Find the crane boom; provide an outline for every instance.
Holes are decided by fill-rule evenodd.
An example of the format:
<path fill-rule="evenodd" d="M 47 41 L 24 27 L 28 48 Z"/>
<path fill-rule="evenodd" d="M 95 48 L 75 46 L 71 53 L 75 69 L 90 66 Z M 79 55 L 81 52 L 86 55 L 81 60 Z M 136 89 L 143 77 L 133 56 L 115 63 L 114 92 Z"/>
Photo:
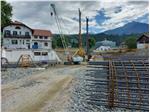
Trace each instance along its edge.
<path fill-rule="evenodd" d="M 63 35 L 61 23 L 58 16 L 55 6 L 55 4 L 51 4 L 51 6 L 53 10 L 55 17 L 56 22 L 60 36 L 62 43 L 65 53 L 66 54 L 68 54 L 69 53 L 67 49 L 67 46 L 64 35 Z"/>

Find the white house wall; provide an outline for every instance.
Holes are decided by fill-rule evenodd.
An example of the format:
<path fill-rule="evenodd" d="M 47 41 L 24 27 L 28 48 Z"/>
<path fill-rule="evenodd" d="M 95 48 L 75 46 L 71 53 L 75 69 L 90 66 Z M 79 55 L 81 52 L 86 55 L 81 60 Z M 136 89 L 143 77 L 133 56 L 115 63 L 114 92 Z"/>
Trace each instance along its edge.
<path fill-rule="evenodd" d="M 30 38 L 28 39 L 22 37 L 23 38 L 11 38 L 11 36 L 8 38 L 4 38 L 3 41 L 3 46 L 9 48 L 26 48 L 27 49 L 28 48 L 28 44 L 32 43 L 31 42 L 31 39 Z M 19 29 L 14 29 L 17 28 L 15 27 L 19 25 L 10 25 L 10 26 L 5 27 L 3 31 L 3 34 L 5 34 L 5 31 L 8 30 L 9 30 L 11 35 L 13 35 L 13 31 L 17 31 L 17 35 L 23 35 L 25 36 L 25 32 L 29 32 L 29 35 L 32 36 L 32 32 L 31 29 L 28 28 L 24 26 L 18 26 L 21 28 Z M 18 42 L 18 44 L 16 45 L 14 45 L 10 42 L 13 40 L 17 40 Z M 24 45 L 23 43 L 24 40 Z M 30 47 L 31 49 L 31 44 Z M 20 33 L 21 31 L 21 34 Z M 28 43 L 27 41 L 28 40 Z"/>
<path fill-rule="evenodd" d="M 7 58 L 8 62 L 17 62 L 22 54 L 26 55 L 25 54 L 31 55 L 33 53 L 31 51 L 27 51 L 21 50 L 17 51 L 19 50 L 8 50 L 3 52 L 6 52 L 4 53 L 5 55 L 6 56 L 3 55 L 4 58 L 5 56 Z"/>
<path fill-rule="evenodd" d="M 148 47 L 149 44 L 143 43 L 137 43 L 137 48 L 140 49 L 144 49 L 144 48 Z"/>
<path fill-rule="evenodd" d="M 17 34 L 19 34 L 19 36 L 21 31 L 21 35 L 26 35 L 25 34 L 25 32 L 29 32 L 30 37 L 32 34 L 32 33 L 31 29 L 28 28 L 24 26 L 19 26 L 21 29 L 15 29 L 16 26 L 17 26 L 19 25 L 11 25 L 6 27 L 5 27 L 3 31 L 4 34 L 5 30 L 10 30 L 11 34 L 13 34 L 13 31 L 17 31 Z"/>
<path fill-rule="evenodd" d="M 42 52 L 48 52 L 48 55 L 46 56 L 36 56 L 32 55 L 33 60 L 36 61 L 56 61 L 60 62 L 61 61 L 59 57 L 58 56 L 55 51 L 51 50 L 52 51 L 45 51 L 47 50 L 43 51 L 42 49 Z M 39 52 L 41 52 L 40 50 Z M 34 50 L 34 52 L 35 52 L 35 51 Z M 37 52 L 38 52 L 38 51 L 37 50 Z"/>
<path fill-rule="evenodd" d="M 25 48 L 26 49 L 28 48 L 28 43 L 30 43 L 31 40 L 30 39 L 15 39 L 15 38 L 5 38 L 3 40 L 4 47 L 7 47 L 7 48 Z M 17 45 L 13 45 L 11 42 L 12 40 L 17 40 L 18 41 L 18 44 Z M 30 48 L 31 48 L 31 45 L 30 45 Z M 25 41 L 23 42 L 23 41 Z M 24 44 L 23 44 L 24 43 Z"/>
<path fill-rule="evenodd" d="M 61 61 L 57 55 L 55 51 L 51 50 L 50 51 L 48 50 L 23 50 L 19 49 L 21 50 L 2 50 L 2 57 L 3 57 L 7 58 L 9 62 L 15 62 L 15 63 L 20 59 L 18 58 L 22 55 L 30 55 L 33 61 L 37 62 L 37 61 L 41 62 L 42 61 L 55 61 L 60 62 Z M 41 56 L 43 55 L 37 56 L 36 55 L 35 57 L 34 52 L 48 52 L 48 55 L 46 56 Z"/>
<path fill-rule="evenodd" d="M 32 37 L 31 40 L 32 38 L 31 46 L 35 44 L 33 43 L 36 42 L 38 43 L 38 48 L 41 49 L 41 48 L 46 49 L 52 49 L 52 41 L 51 38 L 53 37 L 47 37 L 47 39 L 42 38 L 44 39 L 39 39 L 39 37 L 38 35 L 36 40 L 33 35 Z M 45 46 L 44 43 L 47 42 L 48 44 L 48 46 Z"/>
<path fill-rule="evenodd" d="M 34 45 L 35 42 L 39 43 L 38 44 L 38 48 L 41 49 L 41 48 L 44 49 L 52 49 L 51 41 L 48 40 L 46 41 L 47 40 L 43 41 L 37 40 L 38 41 L 33 40 L 35 41 L 32 41 L 31 45 Z M 47 42 L 48 44 L 48 46 L 45 46 L 44 43 Z"/>

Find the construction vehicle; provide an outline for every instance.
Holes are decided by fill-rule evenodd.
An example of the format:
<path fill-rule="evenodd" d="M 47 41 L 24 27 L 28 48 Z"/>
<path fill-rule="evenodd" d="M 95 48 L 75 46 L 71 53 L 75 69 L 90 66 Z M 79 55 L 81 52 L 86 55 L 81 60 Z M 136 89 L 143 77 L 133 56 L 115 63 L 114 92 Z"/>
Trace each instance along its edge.
<path fill-rule="evenodd" d="M 58 16 L 56 9 L 54 4 L 51 4 L 51 6 L 53 10 L 55 17 L 56 22 L 59 32 L 63 47 L 65 52 L 66 58 L 67 60 L 63 63 L 66 64 L 72 64 L 72 63 L 76 64 L 80 64 L 84 59 L 86 53 L 85 52 L 85 51 L 82 46 L 81 30 L 81 12 L 79 8 L 79 47 L 77 51 L 72 55 L 70 53 L 67 45 L 65 41 L 65 38 L 62 31 L 62 26 L 61 26 L 63 22 L 61 18 L 61 17 Z M 52 11 L 51 13 L 51 17 L 53 15 Z"/>

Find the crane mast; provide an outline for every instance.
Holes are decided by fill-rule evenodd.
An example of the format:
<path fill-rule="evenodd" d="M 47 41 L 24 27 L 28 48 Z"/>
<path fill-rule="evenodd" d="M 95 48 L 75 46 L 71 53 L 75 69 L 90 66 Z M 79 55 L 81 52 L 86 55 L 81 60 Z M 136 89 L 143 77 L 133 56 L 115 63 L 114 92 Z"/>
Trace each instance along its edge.
<path fill-rule="evenodd" d="M 81 12 L 79 7 L 79 48 L 83 47 L 82 46 L 82 42 L 81 31 Z"/>
<path fill-rule="evenodd" d="M 88 26 L 88 22 L 89 20 L 87 16 L 86 19 L 86 51 L 88 56 L 89 54 L 89 37 Z"/>

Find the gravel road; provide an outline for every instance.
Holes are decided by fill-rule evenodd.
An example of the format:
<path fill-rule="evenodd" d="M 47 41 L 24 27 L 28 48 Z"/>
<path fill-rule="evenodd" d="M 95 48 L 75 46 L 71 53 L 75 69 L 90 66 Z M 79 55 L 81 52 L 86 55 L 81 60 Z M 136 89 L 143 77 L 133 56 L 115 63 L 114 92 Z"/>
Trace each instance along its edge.
<path fill-rule="evenodd" d="M 34 68 L 24 69 L 19 68 L 15 69 L 8 69 L 8 71 L 4 72 L 2 72 L 2 112 L 126 112 L 130 110 L 128 110 L 117 108 L 110 110 L 103 106 L 96 106 L 87 104 L 86 100 L 87 96 L 86 97 L 87 92 L 86 89 L 90 89 L 85 84 L 90 83 L 85 80 L 86 79 L 91 77 L 86 76 L 87 70 L 86 72 L 87 68 L 85 65 L 76 65 L 72 66 L 65 66 L 50 68 L 43 70 L 32 69 Z"/>
<path fill-rule="evenodd" d="M 39 70 L 31 68 L 23 69 L 22 68 L 8 69 L 7 71 L 3 72 L 2 73 L 2 112 L 52 112 L 56 112 L 60 111 L 61 112 L 67 109 L 68 101 L 70 98 L 70 92 L 73 87 L 72 88 L 72 83 L 74 83 L 74 76 L 79 73 L 79 74 L 82 72 L 79 72 L 83 67 L 79 65 L 77 66 L 65 66 L 53 68 L 49 68 L 44 70 Z"/>

